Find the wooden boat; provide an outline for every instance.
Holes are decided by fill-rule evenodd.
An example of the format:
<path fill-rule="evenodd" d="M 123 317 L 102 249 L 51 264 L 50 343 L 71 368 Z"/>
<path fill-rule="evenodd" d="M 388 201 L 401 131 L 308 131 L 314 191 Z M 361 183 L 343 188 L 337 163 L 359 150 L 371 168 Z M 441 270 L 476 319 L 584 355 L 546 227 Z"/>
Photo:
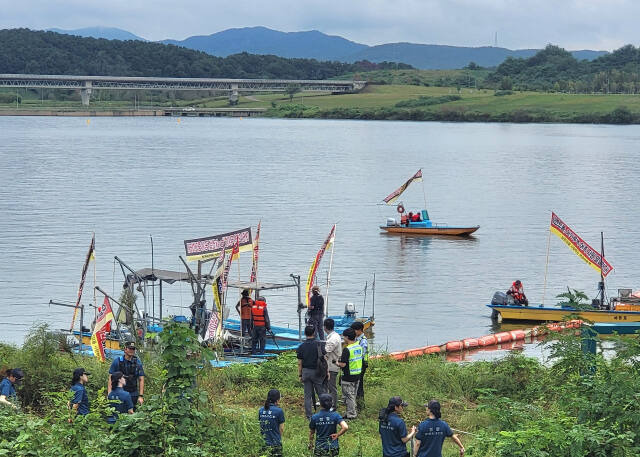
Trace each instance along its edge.
<path fill-rule="evenodd" d="M 405 213 L 405 208 L 402 202 L 397 202 L 396 209 L 400 216 L 399 220 L 391 217 L 387 218 L 386 224 L 379 227 L 387 233 L 411 234 L 421 236 L 468 236 L 478 230 L 480 226 L 450 226 L 446 224 L 431 222 L 427 209 L 423 209 L 414 216 L 412 213 Z M 422 177 L 422 171 L 421 169 L 401 186 L 389 195 L 383 199 L 384 205 L 390 205 L 395 203 L 403 192 L 407 189 L 412 182 L 423 182 Z M 426 196 L 423 183 L 423 193 L 425 206 L 426 208 Z M 413 220 L 412 215 L 417 219 Z"/>
<path fill-rule="evenodd" d="M 430 222 L 432 221 L 410 222 L 405 225 L 396 223 L 395 219 L 389 218 L 386 225 L 379 227 L 388 233 L 395 233 L 421 235 L 463 236 L 468 236 L 478 230 L 480 226 L 464 227 L 451 226 L 444 224 Z"/>
<path fill-rule="evenodd" d="M 640 311 L 615 310 L 599 309 L 595 308 L 592 310 L 580 310 L 568 307 L 546 307 L 542 305 L 534 306 L 504 305 L 499 305 L 489 304 L 486 306 L 492 309 L 492 318 L 499 322 L 507 320 L 534 321 L 560 321 L 570 315 L 577 315 L 581 319 L 599 323 L 640 322 Z"/>

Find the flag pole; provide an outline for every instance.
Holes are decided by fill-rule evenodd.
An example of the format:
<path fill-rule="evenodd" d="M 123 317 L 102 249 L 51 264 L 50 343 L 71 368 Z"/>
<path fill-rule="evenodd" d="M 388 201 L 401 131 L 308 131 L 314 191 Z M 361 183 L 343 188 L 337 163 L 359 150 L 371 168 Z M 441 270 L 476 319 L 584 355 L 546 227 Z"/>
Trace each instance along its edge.
<path fill-rule="evenodd" d="M 333 237 L 334 239 L 332 243 L 330 260 L 328 273 L 327 280 L 327 288 L 325 304 L 324 303 L 323 318 L 328 315 L 329 295 L 330 288 L 331 282 L 331 275 L 333 258 L 334 252 L 335 240 L 335 236 L 337 229 L 337 224 L 334 224 L 334 232 Z"/>
<path fill-rule="evenodd" d="M 97 301 L 96 290 L 95 288 L 97 284 L 97 278 L 96 265 L 97 261 L 95 255 L 95 246 L 94 244 L 93 259 L 93 272 L 94 286 L 93 290 L 94 312 L 94 321 L 97 317 Z M 95 232 L 92 232 L 92 235 L 95 240 Z M 81 331 L 82 333 L 82 329 L 81 327 Z"/>
<path fill-rule="evenodd" d="M 551 229 L 549 229 L 547 245 L 545 268 L 544 282 L 543 289 L 542 304 L 544 307 L 545 301 L 546 289 L 547 281 L 548 265 L 549 259 L 550 241 Z"/>

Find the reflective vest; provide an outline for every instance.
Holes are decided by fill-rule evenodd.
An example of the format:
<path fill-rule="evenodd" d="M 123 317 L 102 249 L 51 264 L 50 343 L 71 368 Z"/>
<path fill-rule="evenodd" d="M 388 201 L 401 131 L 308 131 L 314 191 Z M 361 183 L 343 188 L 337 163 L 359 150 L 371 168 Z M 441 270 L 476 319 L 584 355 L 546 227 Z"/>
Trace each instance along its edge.
<path fill-rule="evenodd" d="M 242 297 L 240 300 L 241 319 L 251 319 L 252 311 L 253 300 L 250 298 L 246 297 Z"/>
<path fill-rule="evenodd" d="M 266 324 L 265 320 L 265 316 L 266 302 L 262 301 L 254 301 L 251 307 L 251 312 L 253 320 L 253 325 L 255 326 L 264 327 Z"/>
<path fill-rule="evenodd" d="M 362 346 L 355 342 L 347 346 L 347 348 L 349 351 L 349 375 L 358 375 L 362 372 L 363 355 L 363 351 Z"/>

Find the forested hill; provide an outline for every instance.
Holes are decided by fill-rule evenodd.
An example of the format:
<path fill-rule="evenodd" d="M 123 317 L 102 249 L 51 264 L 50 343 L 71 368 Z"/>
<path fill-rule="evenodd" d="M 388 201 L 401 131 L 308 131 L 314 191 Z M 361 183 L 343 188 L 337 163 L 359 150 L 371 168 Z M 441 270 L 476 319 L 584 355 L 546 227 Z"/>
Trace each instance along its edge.
<path fill-rule="evenodd" d="M 515 88 L 525 90 L 557 90 L 582 93 L 589 92 L 618 93 L 640 93 L 640 48 L 628 45 L 591 61 L 575 59 L 572 54 L 561 48 L 553 45 L 549 45 L 544 49 L 528 59 L 516 58 L 508 58 L 497 67 L 496 71 L 487 76 L 486 83 L 495 87 L 505 89 Z"/>
<path fill-rule="evenodd" d="M 0 73 L 29 74 L 132 76 L 225 78 L 310 79 L 329 79 L 346 73 L 379 69 L 412 68 L 407 65 L 385 62 L 377 64 L 362 62 L 351 64 L 339 62 L 321 62 L 311 59 L 289 59 L 268 55 L 235 54 L 224 58 L 216 57 L 202 52 L 165 44 L 138 41 L 126 41 L 86 38 L 63 34 L 25 29 L 0 29 Z"/>

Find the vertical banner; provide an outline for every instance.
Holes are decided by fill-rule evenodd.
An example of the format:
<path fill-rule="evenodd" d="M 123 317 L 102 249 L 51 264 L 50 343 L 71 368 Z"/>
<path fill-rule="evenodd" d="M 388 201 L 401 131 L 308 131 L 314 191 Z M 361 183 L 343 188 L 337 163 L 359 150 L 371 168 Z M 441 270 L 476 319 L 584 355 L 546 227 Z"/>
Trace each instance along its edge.
<path fill-rule="evenodd" d="M 105 362 L 104 344 L 106 333 L 110 327 L 111 322 L 114 318 L 111 306 L 107 296 L 105 296 L 103 305 L 98 308 L 97 313 L 96 321 L 91 339 L 91 345 L 93 350 L 94 356 L 99 358 L 101 362 Z"/>
<path fill-rule="evenodd" d="M 256 282 L 257 280 L 258 267 L 259 253 L 259 243 L 261 224 L 260 220 L 257 229 L 255 239 L 253 245 L 252 269 L 250 278 L 250 282 Z"/>
<path fill-rule="evenodd" d="M 311 289 L 316 281 L 316 276 L 317 270 L 324 254 L 329 246 L 334 242 L 336 225 L 334 224 L 327 238 L 324 242 L 321 248 L 316 255 L 312 264 L 310 268 L 307 280 L 306 289 L 306 302 L 308 308 L 310 300 L 311 294 Z"/>
<path fill-rule="evenodd" d="M 78 293 L 73 315 L 72 320 L 69 331 L 73 331 L 78 310 L 80 306 L 84 285 L 89 264 L 94 255 L 95 245 L 95 233 L 92 237 L 91 243 L 83 266 L 80 284 L 79 283 Z"/>
<path fill-rule="evenodd" d="M 393 204 L 408 187 L 412 182 L 422 182 L 422 172 L 420 168 L 414 175 L 401 186 L 389 195 L 382 200 L 387 204 Z"/>
<path fill-rule="evenodd" d="M 601 273 L 604 278 L 613 270 L 612 265 L 604 259 L 598 251 L 593 248 L 579 236 L 554 213 L 552 213 L 550 228 L 551 232 L 558 236 L 572 251 L 586 263 L 597 271 Z"/>
<path fill-rule="evenodd" d="M 212 339 L 216 339 L 221 335 L 222 329 L 221 321 L 222 323 L 222 276 L 225 270 L 228 259 L 223 251 L 220 261 L 220 264 L 215 274 L 212 284 L 213 303 L 212 304 L 211 314 L 204 337 L 205 341 Z"/>

